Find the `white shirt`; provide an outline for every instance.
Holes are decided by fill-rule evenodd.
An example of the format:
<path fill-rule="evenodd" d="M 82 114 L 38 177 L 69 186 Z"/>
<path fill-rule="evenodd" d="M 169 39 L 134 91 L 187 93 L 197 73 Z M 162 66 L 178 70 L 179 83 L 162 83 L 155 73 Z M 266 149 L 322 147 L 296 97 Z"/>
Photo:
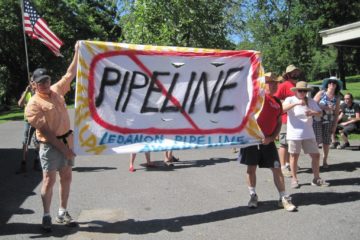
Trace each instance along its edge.
<path fill-rule="evenodd" d="M 308 106 L 297 105 L 294 107 L 287 111 L 288 115 L 287 120 L 287 137 L 286 135 L 287 140 L 296 140 L 315 139 L 315 136 L 312 124 L 313 122 L 312 116 L 306 116 L 305 112 L 310 109 L 317 112 L 321 112 L 321 110 L 316 102 L 312 98 L 308 98 Z M 297 103 L 302 101 L 295 96 L 292 96 L 285 99 L 284 104 L 288 104 Z"/>

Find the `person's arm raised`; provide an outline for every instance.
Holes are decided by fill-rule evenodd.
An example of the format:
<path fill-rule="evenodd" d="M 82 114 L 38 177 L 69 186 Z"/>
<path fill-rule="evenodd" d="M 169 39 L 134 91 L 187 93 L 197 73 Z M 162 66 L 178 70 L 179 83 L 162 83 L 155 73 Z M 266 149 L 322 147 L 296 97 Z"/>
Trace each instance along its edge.
<path fill-rule="evenodd" d="M 79 43 L 78 41 L 75 45 L 75 51 L 72 62 L 70 64 L 68 68 L 66 73 L 67 79 L 68 82 L 69 80 L 69 85 L 74 78 L 75 78 L 77 69 L 78 55 Z"/>
<path fill-rule="evenodd" d="M 26 102 L 26 96 L 28 92 L 29 92 L 31 87 L 30 84 L 29 84 L 24 91 L 21 96 L 19 100 L 18 101 L 18 106 L 20 107 L 24 107 Z"/>
<path fill-rule="evenodd" d="M 78 41 L 75 45 L 75 53 L 73 59 L 68 68 L 66 74 L 62 77 L 60 81 L 59 81 L 53 85 L 52 86 L 52 90 L 53 90 L 61 94 L 61 95 L 65 95 L 70 89 L 71 83 L 75 77 L 76 76 L 78 57 L 78 52 L 79 44 Z"/>

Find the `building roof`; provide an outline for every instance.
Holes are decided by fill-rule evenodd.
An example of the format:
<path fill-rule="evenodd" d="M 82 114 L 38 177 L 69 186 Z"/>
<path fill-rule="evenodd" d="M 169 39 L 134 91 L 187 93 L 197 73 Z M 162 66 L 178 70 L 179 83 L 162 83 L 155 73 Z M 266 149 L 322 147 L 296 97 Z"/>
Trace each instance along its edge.
<path fill-rule="evenodd" d="M 325 45 L 343 46 L 354 47 L 360 47 L 360 21 L 353 23 L 349 24 L 326 30 L 321 30 L 319 33 L 322 38 L 322 44 Z"/>

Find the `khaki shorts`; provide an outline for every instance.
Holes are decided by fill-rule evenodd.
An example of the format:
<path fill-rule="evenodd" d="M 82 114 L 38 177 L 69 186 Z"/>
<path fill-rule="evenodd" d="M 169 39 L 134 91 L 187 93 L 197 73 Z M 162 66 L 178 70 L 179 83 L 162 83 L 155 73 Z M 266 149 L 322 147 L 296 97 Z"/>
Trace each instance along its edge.
<path fill-rule="evenodd" d="M 66 166 L 74 166 L 74 160 L 67 160 L 64 155 L 53 146 L 51 144 L 45 143 L 40 143 L 40 148 L 39 153 L 42 170 L 48 172 L 48 171 L 59 170 Z"/>
<path fill-rule="evenodd" d="M 287 148 L 288 148 L 288 143 L 286 139 L 287 131 L 287 126 L 286 124 L 282 124 L 281 129 L 279 135 L 279 139 L 280 147 Z"/>
<path fill-rule="evenodd" d="M 288 152 L 291 153 L 296 154 L 300 154 L 301 150 L 302 148 L 305 154 L 319 153 L 318 146 L 318 145 L 315 139 L 307 139 L 305 140 L 288 140 Z"/>

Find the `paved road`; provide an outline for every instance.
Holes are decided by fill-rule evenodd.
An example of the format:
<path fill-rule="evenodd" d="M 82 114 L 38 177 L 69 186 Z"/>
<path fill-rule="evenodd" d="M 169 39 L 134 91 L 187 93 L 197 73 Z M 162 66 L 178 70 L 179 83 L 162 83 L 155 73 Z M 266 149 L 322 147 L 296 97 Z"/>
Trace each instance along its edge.
<path fill-rule="evenodd" d="M 245 167 L 238 164 L 236 155 L 230 149 L 192 150 L 174 152 L 182 160 L 171 169 L 162 166 L 163 153 L 152 153 L 152 158 L 160 167 L 148 170 L 142 165 L 145 161 L 143 153 L 138 155 L 135 174 L 128 172 L 128 155 L 92 157 L 77 157 L 75 167 L 69 208 L 71 213 L 80 223 L 80 228 L 70 229 L 63 226 L 55 225 L 52 234 L 42 234 L 39 223 L 42 215 L 40 195 L 41 173 L 30 170 L 25 176 L 14 174 L 20 162 L 21 156 L 22 121 L 0 124 L 0 239 L 22 239 L 51 237 L 57 239 L 182 239 L 293 239 L 359 239 L 360 233 L 359 225 L 360 221 L 360 161 L 358 148 L 346 150 L 331 150 L 330 157 L 331 169 L 320 174 L 332 184 L 329 188 L 310 187 L 311 174 L 309 157 L 305 156 L 300 157 L 300 177 L 301 188 L 297 190 L 287 189 L 292 195 L 293 201 L 299 208 L 299 212 L 289 213 L 275 205 L 278 195 L 273 184 L 270 171 L 265 169 L 258 170 L 258 185 L 257 190 L 261 203 L 258 209 L 251 210 L 246 207 L 249 198 L 245 180 Z M 58 206 L 57 185 L 51 210 L 54 216 Z M 286 179 L 287 188 L 290 184 L 290 179 Z M 355 142 L 358 147 L 360 142 Z"/>

